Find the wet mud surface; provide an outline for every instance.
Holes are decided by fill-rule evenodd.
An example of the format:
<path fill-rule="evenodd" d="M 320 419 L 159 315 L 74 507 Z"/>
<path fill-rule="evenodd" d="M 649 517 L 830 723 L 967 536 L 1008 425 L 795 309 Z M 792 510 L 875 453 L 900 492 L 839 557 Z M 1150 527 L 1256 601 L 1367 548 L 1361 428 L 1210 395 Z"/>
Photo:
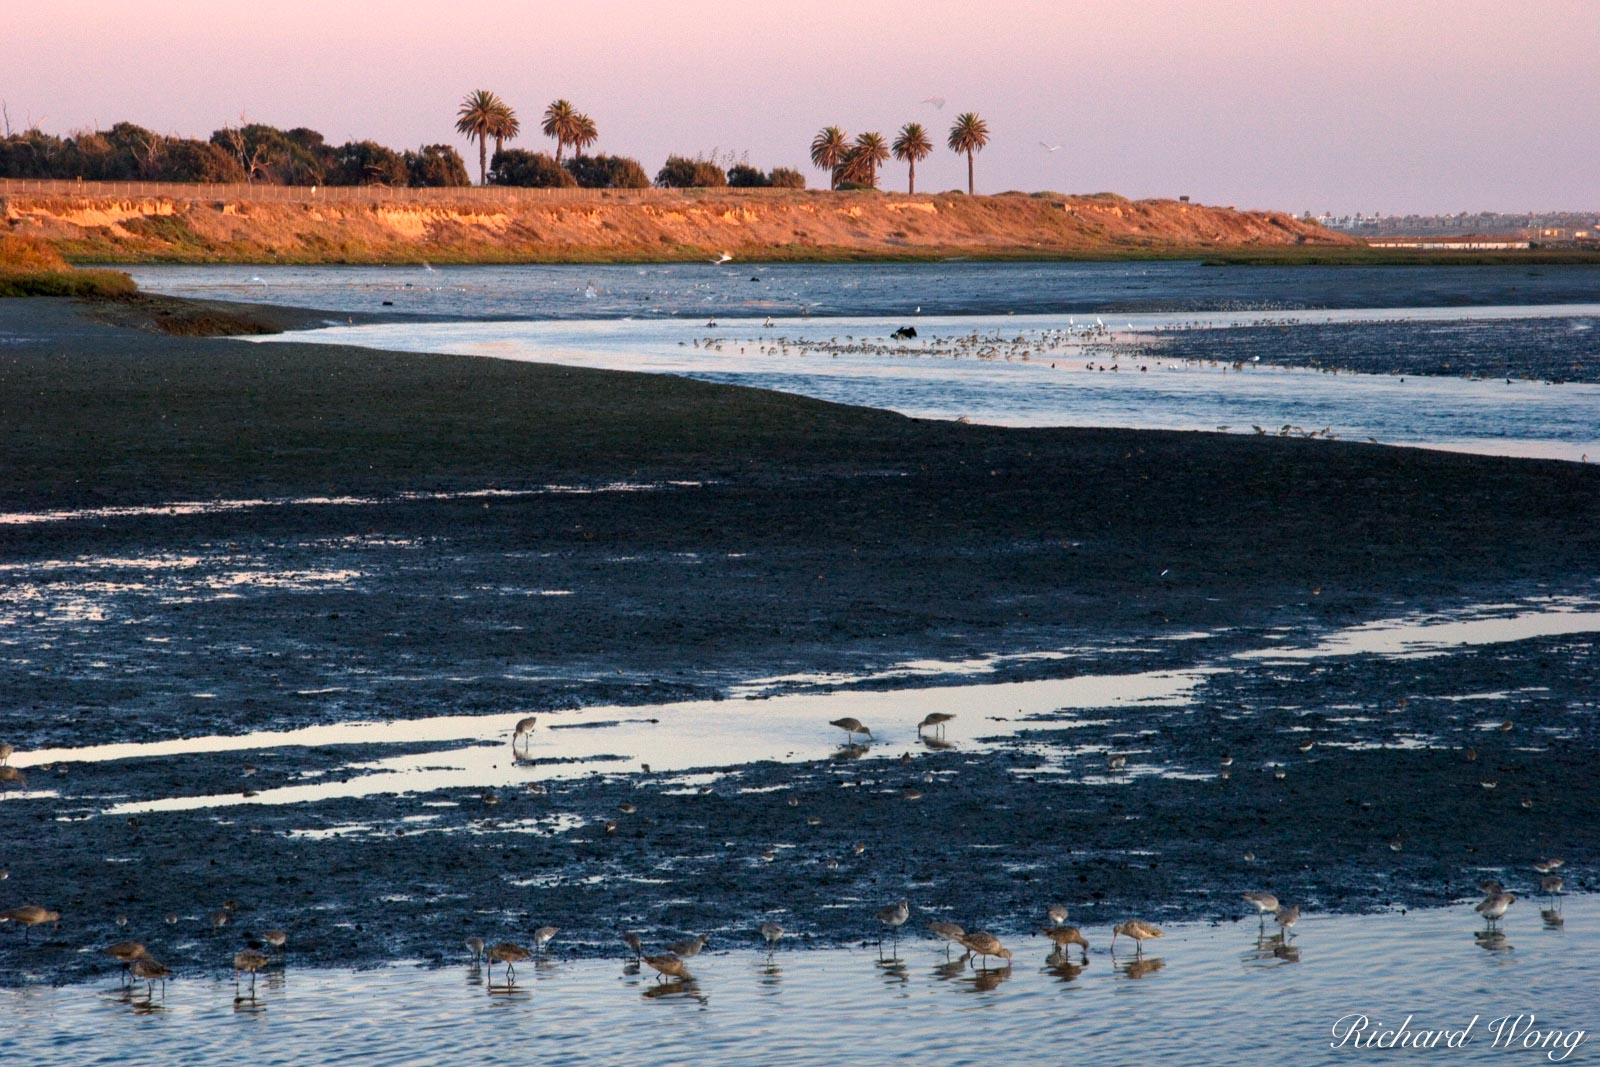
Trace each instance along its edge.
<path fill-rule="evenodd" d="M 1562 855 L 1579 890 L 1597 858 L 1596 655 L 1591 634 L 1516 639 L 1424 656 L 1236 657 L 1382 617 L 1593 594 L 1600 565 L 1600 472 L 1580 466 L 1318 442 L 1126 431 L 1014 431 L 931 423 L 693 382 L 492 363 L 137 336 L 100 328 L 4 350 L 6 477 L 0 544 L 0 737 L 15 744 L 30 782 L 0 799 L 0 906 L 37 902 L 63 911 L 59 930 L 0 927 L 0 981 L 68 981 L 115 969 L 84 949 L 134 935 L 179 969 L 221 971 L 246 930 L 288 928 L 293 958 L 335 965 L 458 958 L 463 936 L 527 940 L 535 925 L 561 926 L 560 952 L 610 954 L 618 928 L 745 942 L 767 917 L 813 945 L 875 938 L 874 910 L 907 896 L 917 925 L 936 917 L 1021 934 L 1056 900 L 1085 922 L 1237 917 L 1237 892 L 1265 887 L 1317 911 L 1431 905 L 1469 894 L 1486 873 L 1525 888 L 1539 855 Z M 450 749 L 405 740 L 406 721 L 445 714 L 549 718 L 592 704 L 649 705 L 730 695 L 753 677 L 868 674 L 902 662 L 1037 651 L 1062 655 L 1010 664 L 980 681 L 1201 667 L 1209 672 L 1185 703 L 993 721 L 981 696 L 950 726 L 946 751 L 894 734 L 860 757 L 727 764 L 707 745 L 704 777 L 645 771 L 632 757 L 553 781 L 534 744 L 523 787 L 390 793 L 306 803 L 106 814 L 119 804 L 363 775 L 364 747 L 297 747 L 27 766 L 26 751 L 373 720 L 395 724 L 382 756 Z M 235 510 L 109 513 L 97 509 L 200 500 L 264 500 Z M 204 917 L 226 900 L 238 902 L 229 926 L 213 933 Z M 304 503 L 327 494 L 372 494 L 356 503 Z M 83 409 L 96 390 L 125 402 Z"/>

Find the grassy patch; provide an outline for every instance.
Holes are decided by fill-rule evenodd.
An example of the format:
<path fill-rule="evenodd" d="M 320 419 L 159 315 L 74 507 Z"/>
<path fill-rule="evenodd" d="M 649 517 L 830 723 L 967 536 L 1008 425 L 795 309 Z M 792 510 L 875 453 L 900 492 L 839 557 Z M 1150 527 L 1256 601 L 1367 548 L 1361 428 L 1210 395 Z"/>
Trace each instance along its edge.
<path fill-rule="evenodd" d="M 126 273 L 104 270 L 78 270 L 70 266 L 52 246 L 38 239 L 8 235 L 0 237 L 0 298 L 38 296 L 95 297 L 119 296 L 133 293 L 137 287 Z"/>

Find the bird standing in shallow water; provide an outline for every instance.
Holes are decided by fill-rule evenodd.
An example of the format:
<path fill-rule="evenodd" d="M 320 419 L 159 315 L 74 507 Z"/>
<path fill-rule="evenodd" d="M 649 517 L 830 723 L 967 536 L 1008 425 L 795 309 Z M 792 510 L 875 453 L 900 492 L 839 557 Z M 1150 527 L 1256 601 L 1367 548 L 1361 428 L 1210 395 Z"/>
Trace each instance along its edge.
<path fill-rule="evenodd" d="M 1144 940 L 1164 937 L 1164 932 L 1152 924 L 1139 920 L 1131 919 L 1113 927 L 1112 949 L 1113 955 L 1116 936 L 1126 936 L 1136 941 L 1136 954 L 1142 955 L 1142 944 Z"/>
<path fill-rule="evenodd" d="M 1246 892 L 1241 895 L 1243 900 L 1257 908 L 1260 925 L 1264 928 L 1265 915 L 1270 914 L 1275 914 L 1279 906 L 1279 902 L 1274 894 L 1262 892 Z"/>
<path fill-rule="evenodd" d="M 768 947 L 769 955 L 774 951 L 784 932 L 783 926 L 774 923 L 769 922 L 761 924 L 758 928 Z"/>
<path fill-rule="evenodd" d="M 1089 945 L 1086 939 L 1078 928 L 1067 926 L 1054 926 L 1039 931 L 1053 943 L 1055 951 L 1065 955 L 1070 945 L 1077 945 L 1082 949 L 1083 960 L 1087 960 Z"/>
<path fill-rule="evenodd" d="M 944 724 L 954 719 L 956 715 L 949 713 L 936 713 L 930 713 L 918 724 L 917 731 L 920 737 L 923 729 L 931 727 L 937 728 L 938 732 L 942 733 Z"/>
<path fill-rule="evenodd" d="M 130 966 L 135 961 L 149 956 L 146 946 L 142 943 L 134 941 L 121 941 L 113 944 L 101 950 L 105 954 L 123 963 L 123 978 L 127 980 Z"/>
<path fill-rule="evenodd" d="M 699 954 L 707 942 L 707 935 L 701 934 L 693 938 L 668 945 L 668 953 L 683 959 L 691 958 Z"/>
<path fill-rule="evenodd" d="M 964 928 L 954 923 L 938 921 L 928 923 L 928 930 L 946 943 L 947 959 L 949 954 L 949 946 L 953 943 L 961 943 L 966 934 Z"/>
<path fill-rule="evenodd" d="M 968 950 L 970 954 L 983 958 L 1000 958 L 1009 962 L 1012 958 L 1012 951 L 1004 947 L 994 935 L 985 931 L 977 931 L 964 937 L 961 942 Z"/>
<path fill-rule="evenodd" d="M 674 954 L 669 953 L 661 955 L 643 956 L 643 962 L 657 972 L 659 981 L 667 977 L 685 980 L 692 977 L 681 958 Z"/>
<path fill-rule="evenodd" d="M 60 912 L 49 910 L 37 905 L 24 905 L 19 907 L 0 912 L 0 922 L 12 922 L 23 928 L 26 942 L 33 927 L 49 923 L 59 926 Z"/>
<path fill-rule="evenodd" d="M 536 723 L 536 716 L 528 716 L 516 722 L 512 741 L 514 755 L 517 750 L 519 740 L 523 742 L 524 752 L 531 741 L 531 735 Z"/>
<path fill-rule="evenodd" d="M 1068 911 L 1066 907 L 1058 904 L 1050 906 L 1047 910 L 1046 914 L 1052 926 L 1056 927 L 1060 927 L 1065 925 L 1068 918 Z"/>
<path fill-rule="evenodd" d="M 909 919 L 909 905 L 907 900 L 903 899 L 896 904 L 882 908 L 876 914 L 877 921 L 889 928 L 892 937 L 897 947 L 898 929 Z M 881 949 L 881 938 L 879 943 Z"/>
<path fill-rule="evenodd" d="M 1300 918 L 1300 907 L 1296 905 L 1291 907 L 1279 907 L 1275 913 L 1275 920 L 1280 927 L 1281 935 L 1286 939 L 1293 936 L 1293 928 L 1298 922 Z"/>
<path fill-rule="evenodd" d="M 233 958 L 233 966 L 235 973 L 236 993 L 241 973 L 248 972 L 251 976 L 250 996 L 254 996 L 257 972 L 265 968 L 270 962 L 268 957 L 264 953 L 251 949 L 245 949 L 235 954 Z"/>
<path fill-rule="evenodd" d="M 509 942 L 500 942 L 490 947 L 486 954 L 491 970 L 491 985 L 492 983 L 492 967 L 495 962 L 503 963 L 506 968 L 507 986 L 514 984 L 514 963 L 529 960 L 533 954 L 525 948 Z"/>
<path fill-rule="evenodd" d="M 1475 911 L 1484 916 L 1489 926 L 1494 926 L 1497 921 L 1504 916 L 1508 909 L 1517 899 L 1514 893 L 1493 893 L 1475 907 Z"/>
<path fill-rule="evenodd" d="M 162 981 L 165 992 L 165 984 L 171 975 L 170 969 L 147 956 L 133 961 L 130 968 L 131 979 L 147 981 L 147 999 L 153 995 L 153 982 Z"/>
<path fill-rule="evenodd" d="M 483 960 L 485 951 L 485 945 L 484 940 L 480 937 L 470 937 L 464 940 L 465 947 L 467 947 L 472 954 L 472 962 L 476 964 Z"/>
<path fill-rule="evenodd" d="M 855 735 L 859 733 L 871 738 L 873 733 L 857 719 L 852 717 L 846 717 L 830 721 L 831 725 L 846 731 L 848 736 L 848 743 L 853 744 Z"/>
<path fill-rule="evenodd" d="M 536 952 L 542 953 L 545 947 L 554 937 L 559 932 L 559 928 L 552 926 L 544 926 L 535 931 L 534 937 Z"/>
<path fill-rule="evenodd" d="M 636 933 L 630 932 L 622 932 L 621 939 L 626 946 L 634 953 L 636 961 L 641 960 L 643 955 L 642 948 L 642 940 Z"/>

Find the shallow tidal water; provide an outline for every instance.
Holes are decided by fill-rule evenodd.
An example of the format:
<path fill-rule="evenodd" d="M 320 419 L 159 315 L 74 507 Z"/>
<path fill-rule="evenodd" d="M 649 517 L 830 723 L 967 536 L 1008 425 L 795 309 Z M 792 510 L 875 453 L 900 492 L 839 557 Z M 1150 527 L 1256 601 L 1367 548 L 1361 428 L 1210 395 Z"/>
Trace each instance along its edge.
<path fill-rule="evenodd" d="M 1211 1064 L 1220 1063 L 1596 1063 L 1594 1037 L 1600 968 L 1594 897 L 1577 896 L 1559 902 L 1520 899 L 1494 936 L 1469 906 L 1358 916 L 1307 915 L 1287 944 L 1249 918 L 1235 923 L 1174 925 L 1138 957 L 1124 938 L 1110 955 L 1107 929 L 1085 928 L 1092 947 L 1087 965 L 1051 957 L 1041 936 L 1007 939 L 1016 954 L 1010 967 L 973 970 L 917 933 L 885 948 L 812 949 L 784 944 L 770 957 L 755 943 L 713 945 L 691 962 L 694 981 L 661 983 L 623 959 L 552 959 L 519 967 L 514 985 L 467 962 L 435 969 L 399 964 L 366 971 L 298 968 L 292 954 L 239 1000 L 230 977 L 183 975 L 150 998 L 115 982 L 0 990 L 9 1061 L 45 1067 L 57 1064 L 230 1062 L 307 1067 L 358 1060 L 373 1065 L 536 1060 L 553 1064 L 650 1062 L 830 1064 L 899 1061 L 959 1064 L 1030 1062 Z M 1378 1027 L 1459 1031 L 1477 1020 L 1461 1048 L 1424 1050 L 1335 1047 L 1334 1026 L 1362 1013 Z M 934 918 L 959 919 L 915 904 L 908 931 Z M 1509 1015 L 1519 1037 L 1494 1025 Z"/>

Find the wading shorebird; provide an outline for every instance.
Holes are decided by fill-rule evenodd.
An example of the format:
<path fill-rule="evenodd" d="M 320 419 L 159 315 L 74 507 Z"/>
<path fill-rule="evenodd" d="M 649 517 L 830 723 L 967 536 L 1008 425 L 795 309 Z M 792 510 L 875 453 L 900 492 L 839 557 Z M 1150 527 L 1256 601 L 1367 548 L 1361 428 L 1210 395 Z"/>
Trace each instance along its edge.
<path fill-rule="evenodd" d="M 669 977 L 682 980 L 688 980 L 692 977 L 683 960 L 677 955 L 669 953 L 659 955 L 643 956 L 643 962 L 657 972 L 657 981 Z"/>
<path fill-rule="evenodd" d="M 134 941 L 121 941 L 106 947 L 100 950 L 105 954 L 122 963 L 124 982 L 128 979 L 129 967 L 135 961 L 149 956 L 146 946 L 142 943 Z"/>
<path fill-rule="evenodd" d="M 623 932 L 620 936 L 622 941 L 628 949 L 632 951 L 635 956 L 636 961 L 641 960 L 643 955 L 642 946 L 642 941 L 638 934 L 631 932 Z"/>
<path fill-rule="evenodd" d="M 968 950 L 969 954 L 984 958 L 992 958 L 1005 959 L 1009 964 L 1013 955 L 1011 950 L 1004 947 L 994 935 L 985 931 L 978 931 L 965 936 L 961 942 Z"/>
<path fill-rule="evenodd" d="M 668 953 L 682 959 L 691 958 L 699 954 L 707 942 L 707 935 L 701 934 L 693 938 L 668 945 Z"/>
<path fill-rule="evenodd" d="M 133 980 L 144 980 L 147 984 L 147 1000 L 153 995 L 153 984 L 158 981 L 162 982 L 164 993 L 166 981 L 171 977 L 171 970 L 164 965 L 146 956 L 133 961 L 130 968 L 130 975 Z"/>
<path fill-rule="evenodd" d="M 1078 945 L 1082 951 L 1083 960 L 1087 961 L 1089 945 L 1086 939 L 1078 928 L 1067 926 L 1056 926 L 1043 929 L 1039 931 L 1053 943 L 1055 951 L 1065 956 L 1070 945 Z"/>
<path fill-rule="evenodd" d="M 1058 904 L 1053 904 L 1047 910 L 1046 915 L 1052 926 L 1059 927 L 1066 925 L 1068 917 L 1068 911 L 1066 907 Z"/>
<path fill-rule="evenodd" d="M 1542 874 L 1550 874 L 1564 866 L 1565 862 L 1563 859 L 1555 858 L 1536 860 L 1532 865 L 1534 870 Z"/>
<path fill-rule="evenodd" d="M 1261 925 L 1264 929 L 1265 915 L 1270 914 L 1275 914 L 1279 907 L 1279 901 L 1274 894 L 1263 892 L 1248 892 L 1241 894 L 1242 899 L 1256 908 Z"/>
<path fill-rule="evenodd" d="M 523 962 L 531 959 L 533 954 L 527 949 L 510 942 L 499 942 L 488 948 L 486 954 L 490 969 L 492 982 L 492 968 L 495 963 L 504 963 L 506 970 L 506 979 L 508 987 L 514 983 L 515 974 L 514 967 L 515 962 Z"/>
<path fill-rule="evenodd" d="M 935 921 L 928 924 L 927 929 L 946 943 L 947 960 L 949 956 L 950 944 L 960 944 L 966 936 L 966 931 L 959 925 L 951 922 Z"/>
<path fill-rule="evenodd" d="M 1505 887 L 1503 883 L 1497 880 L 1491 879 L 1486 879 L 1478 882 L 1478 889 L 1486 895 L 1491 895 L 1505 892 Z"/>
<path fill-rule="evenodd" d="M 534 934 L 535 947 L 536 953 L 542 953 L 545 947 L 559 932 L 559 928 L 554 926 L 544 926 L 536 930 Z"/>
<path fill-rule="evenodd" d="M 519 740 L 523 743 L 524 752 L 531 741 L 531 736 L 536 723 L 536 716 L 528 716 L 518 721 L 515 726 L 512 740 L 513 752 L 517 752 Z"/>
<path fill-rule="evenodd" d="M 1475 907 L 1475 911 L 1484 916 L 1488 925 L 1492 927 L 1503 917 L 1509 908 L 1517 899 L 1514 893 L 1493 893 Z"/>
<path fill-rule="evenodd" d="M 9 759 L 15 750 L 12 743 L 0 742 L 0 764 L 8 763 Z"/>
<path fill-rule="evenodd" d="M 907 900 L 903 899 L 896 904 L 882 908 L 876 912 L 876 920 L 888 928 L 897 946 L 898 930 L 909 919 L 909 905 Z M 879 944 L 881 949 L 881 938 Z"/>
<path fill-rule="evenodd" d="M 1113 955 L 1116 936 L 1126 936 L 1136 941 L 1136 955 L 1142 955 L 1142 942 L 1147 939 L 1157 939 L 1164 936 L 1164 932 L 1152 924 L 1140 920 L 1130 919 L 1114 927 L 1111 948 Z"/>
<path fill-rule="evenodd" d="M 940 713 L 934 712 L 925 716 L 917 726 L 919 737 L 925 728 L 935 728 L 942 734 L 944 725 L 955 718 L 955 714 L 947 713 Z"/>
<path fill-rule="evenodd" d="M 1557 875 L 1546 875 L 1541 878 L 1540 887 L 1544 894 L 1551 897 L 1558 897 L 1564 894 L 1564 879 Z"/>
<path fill-rule="evenodd" d="M 863 734 L 869 738 L 873 737 L 871 731 L 857 719 L 852 717 L 847 717 L 830 721 L 831 725 L 846 731 L 848 736 L 848 743 L 853 745 L 856 733 Z"/>
<path fill-rule="evenodd" d="M 1107 767 L 1109 771 L 1118 771 L 1122 770 L 1126 767 L 1127 757 L 1125 754 L 1107 754 Z"/>
<path fill-rule="evenodd" d="M 253 949 L 245 949 L 235 954 L 233 958 L 233 967 L 235 974 L 236 996 L 240 978 L 240 974 L 248 972 L 251 977 L 250 995 L 254 996 L 257 973 L 269 965 L 269 958 L 263 953 Z"/>
<path fill-rule="evenodd" d="M 27 780 L 25 774 L 17 768 L 7 765 L 0 765 L 0 784 L 15 783 L 22 788 L 27 789 Z"/>
<path fill-rule="evenodd" d="M 472 961 L 475 965 L 483 960 L 485 952 L 485 945 L 484 940 L 480 937 L 470 937 L 464 940 L 464 944 L 472 954 Z"/>
<path fill-rule="evenodd" d="M 760 925 L 758 929 L 767 944 L 769 956 L 774 951 L 784 932 L 784 927 L 775 923 L 767 922 Z"/>
<path fill-rule="evenodd" d="M 1298 922 L 1300 918 L 1300 909 L 1299 904 L 1291 907 L 1279 907 L 1275 913 L 1275 920 L 1280 927 L 1281 936 L 1286 939 L 1293 936 L 1293 928 Z"/>
<path fill-rule="evenodd" d="M 12 922 L 23 928 L 26 942 L 33 927 L 47 923 L 55 924 L 58 929 L 60 915 L 58 911 L 49 910 L 37 905 L 25 905 L 0 912 L 0 922 Z"/>
<path fill-rule="evenodd" d="M 268 930 L 260 933 L 260 939 L 276 951 L 280 953 L 285 952 L 287 936 L 284 930 Z"/>

